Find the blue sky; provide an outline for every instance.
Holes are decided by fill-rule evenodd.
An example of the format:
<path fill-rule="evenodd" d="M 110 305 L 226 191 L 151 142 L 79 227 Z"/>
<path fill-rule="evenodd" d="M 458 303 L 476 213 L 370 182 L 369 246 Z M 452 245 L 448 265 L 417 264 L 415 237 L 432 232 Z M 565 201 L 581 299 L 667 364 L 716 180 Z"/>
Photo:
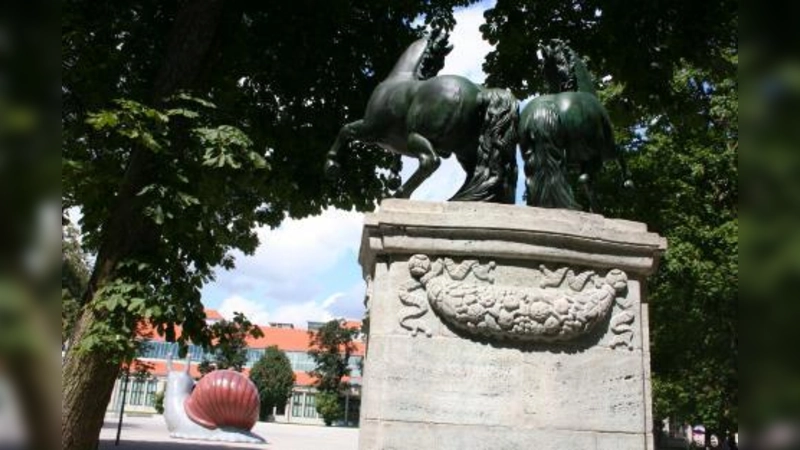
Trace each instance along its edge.
<path fill-rule="evenodd" d="M 363 219 L 360 213 L 331 209 L 318 216 L 297 220 L 288 220 L 275 230 L 259 229 L 261 245 L 253 256 L 235 254 L 237 267 L 231 271 L 219 270 L 216 281 L 204 287 L 202 299 L 205 305 L 219 310 L 223 316 L 230 317 L 236 311 L 243 312 L 255 323 L 288 322 L 303 328 L 308 320 L 319 321 L 339 317 L 361 319 L 364 313 L 363 300 L 365 287 L 357 260 Z M 482 69 L 485 56 L 493 48 L 482 39 L 478 27 L 484 22 L 483 11 L 492 6 L 493 1 L 488 1 L 455 11 L 457 24 L 449 39 L 453 47 L 440 74 L 456 74 L 464 76 L 477 83 L 483 83 L 486 76 Z M 459 188 L 465 175 L 454 159 L 443 161 L 442 166 L 412 195 L 412 199 L 436 201 L 446 200 Z M 401 175 L 405 180 L 416 166 L 416 161 L 405 159 Z"/>

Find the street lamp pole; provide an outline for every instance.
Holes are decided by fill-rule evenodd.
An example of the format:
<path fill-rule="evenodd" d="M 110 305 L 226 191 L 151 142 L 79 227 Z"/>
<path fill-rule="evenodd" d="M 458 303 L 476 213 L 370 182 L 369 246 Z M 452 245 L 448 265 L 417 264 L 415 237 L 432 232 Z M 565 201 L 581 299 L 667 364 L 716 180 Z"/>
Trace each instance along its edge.
<path fill-rule="evenodd" d="M 123 386 L 122 399 L 120 407 L 119 416 L 118 426 L 115 443 L 115 446 L 119 446 L 121 431 L 126 400 L 129 381 L 129 376 L 130 366 L 127 366 L 125 373 L 125 377 Z"/>

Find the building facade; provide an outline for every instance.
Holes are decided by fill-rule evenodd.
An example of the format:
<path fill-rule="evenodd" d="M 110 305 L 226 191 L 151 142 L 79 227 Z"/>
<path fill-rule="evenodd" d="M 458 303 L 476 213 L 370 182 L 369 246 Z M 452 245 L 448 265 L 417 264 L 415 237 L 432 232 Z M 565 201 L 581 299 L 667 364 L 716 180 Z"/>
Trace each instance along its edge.
<path fill-rule="evenodd" d="M 314 361 L 308 353 L 310 340 L 309 330 L 314 331 L 321 323 L 309 321 L 307 329 L 294 328 L 291 324 L 278 324 L 258 325 L 265 336 L 258 338 L 248 337 L 247 361 L 243 374 L 248 375 L 250 369 L 263 355 L 267 347 L 276 346 L 286 354 L 295 374 L 295 386 L 287 404 L 274 409 L 273 414 L 275 422 L 311 424 L 323 424 L 316 410 L 316 391 L 313 386 L 314 379 L 308 374 L 316 367 Z M 110 413 L 119 412 L 124 398 L 126 414 L 155 414 L 156 394 L 165 391 L 167 368 L 166 364 L 168 355 L 178 355 L 178 344 L 165 341 L 163 337 L 153 333 L 148 339 L 142 341 L 135 363 L 131 368 L 130 374 L 117 380 L 108 407 Z M 350 376 L 348 380 L 351 386 L 345 397 L 346 418 L 343 423 L 354 426 L 358 424 L 362 359 L 364 354 L 364 344 L 362 338 L 355 340 L 356 350 L 349 360 Z M 189 345 L 188 354 L 191 358 L 190 374 L 197 379 L 201 376 L 197 368 L 198 364 L 209 357 L 201 346 Z M 215 310 L 206 310 L 207 319 L 210 323 L 223 319 Z M 343 324 L 350 328 L 360 329 L 360 322 L 348 321 Z M 185 368 L 185 361 L 174 361 L 175 371 Z"/>

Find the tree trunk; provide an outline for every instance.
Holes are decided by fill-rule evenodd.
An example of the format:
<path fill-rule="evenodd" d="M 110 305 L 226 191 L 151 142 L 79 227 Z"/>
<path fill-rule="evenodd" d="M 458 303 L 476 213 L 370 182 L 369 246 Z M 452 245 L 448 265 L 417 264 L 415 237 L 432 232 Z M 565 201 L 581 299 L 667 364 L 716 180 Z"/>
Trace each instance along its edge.
<path fill-rule="evenodd" d="M 102 241 L 84 301 L 84 309 L 72 335 L 73 344 L 68 352 L 63 370 L 62 427 L 62 450 L 91 450 L 97 446 L 106 410 L 120 366 L 120 356 L 101 351 L 80 351 L 81 343 L 93 324 L 105 319 L 92 308 L 95 294 L 102 286 L 115 278 L 115 268 L 119 262 L 147 253 L 159 244 L 158 229 L 142 212 L 136 193 L 149 183 L 149 168 L 157 163 L 152 153 L 146 149 L 138 148 L 133 150 L 119 193 L 116 207 L 106 222 Z M 172 28 L 161 68 L 153 83 L 153 102 L 157 104 L 164 98 L 180 90 L 195 87 L 209 65 L 222 16 L 223 0 L 182 1 Z M 123 336 L 129 340 L 135 336 Z"/>
<path fill-rule="evenodd" d="M 92 450 L 96 448 L 103 423 L 107 406 L 110 400 L 115 380 L 119 371 L 119 365 L 113 362 L 115 358 L 111 355 L 101 352 L 81 353 L 73 351 L 77 346 L 73 346 L 67 356 L 63 370 L 62 424 L 61 435 L 63 449 L 81 449 Z M 90 308 L 86 308 L 76 327 L 75 342 L 80 342 L 93 321 L 98 319 Z"/>

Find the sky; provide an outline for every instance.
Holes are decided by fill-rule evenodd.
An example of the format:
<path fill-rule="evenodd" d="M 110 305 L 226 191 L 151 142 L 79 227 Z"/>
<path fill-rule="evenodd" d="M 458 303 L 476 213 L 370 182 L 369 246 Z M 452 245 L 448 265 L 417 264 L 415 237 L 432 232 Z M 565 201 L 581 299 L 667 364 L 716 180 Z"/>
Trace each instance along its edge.
<path fill-rule="evenodd" d="M 329 208 L 320 215 L 300 220 L 288 219 L 277 229 L 261 228 L 258 232 L 261 244 L 253 256 L 248 256 L 235 252 L 236 268 L 230 271 L 218 270 L 216 281 L 205 286 L 202 292 L 203 303 L 208 307 L 216 309 L 226 318 L 232 317 L 234 312 L 243 312 L 253 323 L 284 322 L 304 329 L 308 321 L 325 321 L 335 318 L 362 319 L 364 312 L 363 304 L 365 288 L 360 267 L 357 261 L 364 214 Z M 483 83 L 486 77 L 482 67 L 486 54 L 494 48 L 482 39 L 478 27 L 484 22 L 483 11 L 492 6 L 493 2 L 488 1 L 455 10 L 456 25 L 450 37 L 453 48 L 439 74 L 455 74 L 464 76 L 476 83 Z M 443 201 L 453 195 L 464 181 L 464 174 L 454 157 L 444 161 L 438 170 L 411 195 L 413 200 Z M 416 161 L 404 157 L 401 177 L 406 180 L 416 167 Z"/>

